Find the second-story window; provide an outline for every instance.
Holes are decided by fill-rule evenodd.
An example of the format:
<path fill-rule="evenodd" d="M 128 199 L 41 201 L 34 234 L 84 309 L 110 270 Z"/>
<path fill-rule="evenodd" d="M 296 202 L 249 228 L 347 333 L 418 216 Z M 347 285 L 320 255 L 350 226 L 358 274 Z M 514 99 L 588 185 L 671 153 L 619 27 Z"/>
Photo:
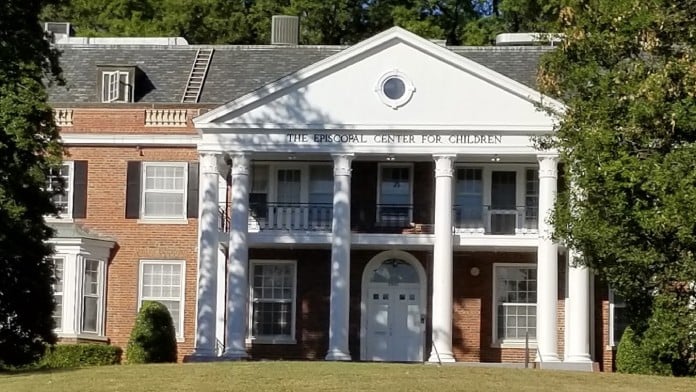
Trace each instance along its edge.
<path fill-rule="evenodd" d="M 47 178 L 47 190 L 53 192 L 53 191 L 60 192 L 52 195 L 52 200 L 58 211 L 59 216 L 71 217 L 72 208 L 72 162 L 65 162 L 61 165 L 50 169 Z"/>
<path fill-rule="evenodd" d="M 160 163 L 148 162 L 143 164 L 143 191 L 142 216 L 146 218 L 186 218 L 186 163 Z"/>

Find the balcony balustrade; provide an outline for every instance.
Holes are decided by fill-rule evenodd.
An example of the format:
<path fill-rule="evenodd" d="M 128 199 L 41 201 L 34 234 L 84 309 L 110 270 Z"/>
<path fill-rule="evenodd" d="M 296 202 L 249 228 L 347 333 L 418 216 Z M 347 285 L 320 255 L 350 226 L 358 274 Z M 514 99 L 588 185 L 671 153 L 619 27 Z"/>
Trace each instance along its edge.
<path fill-rule="evenodd" d="M 453 223 L 455 230 L 460 233 L 510 235 L 518 234 L 537 233 L 538 207 L 520 206 L 512 208 L 505 208 L 495 207 L 488 205 L 484 205 L 480 207 L 462 206 L 453 206 Z"/>
<path fill-rule="evenodd" d="M 277 231 L 299 231 L 330 232 L 332 228 L 332 203 L 249 203 L 249 228 L 250 232 Z M 494 208 L 488 204 L 480 207 L 460 206 L 453 206 L 453 224 L 455 231 L 460 234 L 502 235 L 533 234 L 537 232 L 537 207 L 520 206 L 512 208 Z M 354 214 L 351 224 L 351 229 L 356 232 L 377 233 L 432 234 L 432 222 L 414 218 L 422 214 L 421 207 L 408 204 L 379 204 L 361 208 L 354 206 L 358 213 Z M 230 209 L 223 204 L 220 208 L 220 231 L 229 232 Z"/>

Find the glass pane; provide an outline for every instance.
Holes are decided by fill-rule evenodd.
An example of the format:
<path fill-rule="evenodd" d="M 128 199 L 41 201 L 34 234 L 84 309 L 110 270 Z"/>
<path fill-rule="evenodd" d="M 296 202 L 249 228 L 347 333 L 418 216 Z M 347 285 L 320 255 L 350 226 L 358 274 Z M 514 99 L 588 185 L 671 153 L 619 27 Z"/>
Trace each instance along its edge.
<path fill-rule="evenodd" d="M 83 305 L 83 309 L 82 330 L 86 332 L 97 332 L 97 325 L 98 303 L 98 298 L 94 297 L 84 297 Z"/>
<path fill-rule="evenodd" d="M 268 166 L 262 165 L 252 165 L 252 180 L 251 193 L 261 193 L 263 194 L 267 193 L 268 185 Z"/>
<path fill-rule="evenodd" d="M 390 285 L 396 285 L 400 283 L 419 283 L 419 277 L 416 269 L 409 263 L 402 260 L 395 259 L 391 259 L 383 262 L 381 266 L 374 271 L 370 282 L 381 283 L 387 283 Z"/>
<path fill-rule="evenodd" d="M 277 171 L 277 201 L 280 203 L 299 203 L 301 199 L 301 171 L 298 169 L 283 169 Z"/>
<path fill-rule="evenodd" d="M 289 336 L 291 333 L 291 303 L 285 303 L 255 302 L 253 306 L 252 334 L 256 336 L 269 335 L 285 335 Z"/>
<path fill-rule="evenodd" d="M 491 208 L 493 209 L 508 210 L 515 209 L 516 205 L 516 172 L 502 171 L 494 171 L 492 174 L 491 197 Z"/>
<path fill-rule="evenodd" d="M 62 328 L 62 316 L 63 300 L 63 296 L 61 295 L 56 295 L 54 296 L 55 308 L 53 314 L 54 324 L 55 322 L 55 328 L 60 329 Z"/>
<path fill-rule="evenodd" d="M 175 217 L 184 216 L 184 193 L 169 193 L 145 192 L 144 211 L 145 215 L 150 216 Z"/>
<path fill-rule="evenodd" d="M 86 260 L 85 263 L 83 278 L 83 293 L 86 295 L 99 295 L 99 283 L 98 279 L 99 267 L 99 262 L 94 260 Z"/>

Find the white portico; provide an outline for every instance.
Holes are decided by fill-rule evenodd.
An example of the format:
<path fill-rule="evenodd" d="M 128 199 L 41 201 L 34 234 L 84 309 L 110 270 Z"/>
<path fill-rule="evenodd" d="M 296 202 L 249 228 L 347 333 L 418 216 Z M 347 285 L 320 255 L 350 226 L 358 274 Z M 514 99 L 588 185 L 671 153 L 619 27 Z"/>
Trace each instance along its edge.
<path fill-rule="evenodd" d="M 523 307 L 528 330 L 535 331 L 540 363 L 558 362 L 558 247 L 551 239 L 547 218 L 555 200 L 558 161 L 555 152 L 534 150 L 531 137 L 551 134 L 554 119 L 536 108 L 543 96 L 534 90 L 437 45 L 396 27 L 206 114 L 193 121 L 201 133 L 198 317 L 196 335 L 196 355 L 207 357 L 215 351 L 215 341 L 224 335 L 222 357 L 247 358 L 250 342 L 302 344 L 293 316 L 302 312 L 297 289 L 284 286 L 272 300 L 263 298 L 261 283 L 302 279 L 307 270 L 292 258 L 293 249 L 325 249 L 330 256 L 325 272 L 330 287 L 325 360 L 426 360 L 434 362 L 453 362 L 457 359 L 453 324 L 455 252 L 492 250 L 537 254 L 533 274 L 524 278 L 535 285 L 531 303 L 492 305 L 495 313 L 514 309 L 520 321 Z M 572 322 L 564 327 L 569 337 L 565 360 L 589 363 L 589 276 L 586 270 L 571 268 L 570 296 L 566 308 Z M 221 161 L 231 163 L 230 191 L 223 208 L 225 220 L 219 225 L 219 206 L 225 194 L 225 177 L 215 171 Z M 279 255 L 271 275 L 271 262 L 250 259 L 250 249 L 273 248 Z M 350 272 L 355 250 L 377 252 L 358 274 Z M 226 274 L 220 275 L 219 244 L 226 252 Z M 561 104 L 543 97 L 549 107 L 562 110 Z M 494 345 L 510 344 L 501 337 Z M 360 350 L 350 347 L 358 339 Z M 217 289 L 222 278 L 225 290 Z M 253 261 L 262 267 L 251 269 Z M 225 316 L 214 315 L 221 308 Z"/>

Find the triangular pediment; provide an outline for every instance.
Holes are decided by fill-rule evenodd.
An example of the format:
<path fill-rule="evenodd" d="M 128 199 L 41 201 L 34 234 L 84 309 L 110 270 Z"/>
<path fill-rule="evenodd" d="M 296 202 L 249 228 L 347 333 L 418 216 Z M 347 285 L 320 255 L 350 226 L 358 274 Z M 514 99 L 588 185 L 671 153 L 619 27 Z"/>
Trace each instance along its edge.
<path fill-rule="evenodd" d="M 438 45 L 400 28 L 395 27 L 255 91 L 221 106 L 195 119 L 196 127 L 204 130 L 223 129 L 395 129 L 421 129 L 503 131 L 530 133 L 545 133 L 553 130 L 554 118 L 548 112 L 539 109 L 539 103 L 558 111 L 563 111 L 563 105 L 520 83 Z M 395 78 L 400 80 L 391 84 L 392 91 L 385 87 L 385 81 Z"/>

